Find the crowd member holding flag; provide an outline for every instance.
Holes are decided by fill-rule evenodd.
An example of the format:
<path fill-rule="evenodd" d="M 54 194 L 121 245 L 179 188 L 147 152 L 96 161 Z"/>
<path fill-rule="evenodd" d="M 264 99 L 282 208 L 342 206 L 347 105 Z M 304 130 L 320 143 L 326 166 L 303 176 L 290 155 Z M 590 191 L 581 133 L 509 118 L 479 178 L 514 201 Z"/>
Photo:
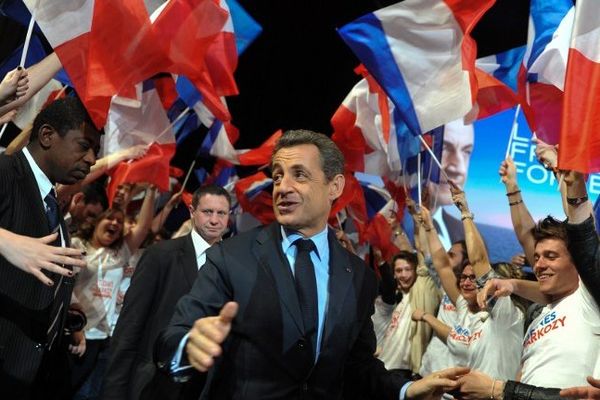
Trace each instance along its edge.
<path fill-rule="evenodd" d="M 100 136 L 80 102 L 75 97 L 56 101 L 39 113 L 34 122 L 30 143 L 27 147 L 11 156 L 0 155 L 0 227 L 8 231 L 41 239 L 41 243 L 46 243 L 51 239 L 47 236 L 54 233 L 52 245 L 63 248 L 71 243 L 55 197 L 54 184 L 59 183 L 72 184 L 84 178 L 96 159 Z M 49 270 L 43 278 L 37 269 L 30 274 L 16 267 L 3 256 L 0 260 L 0 349 L 0 391 L 4 396 L 21 399 L 53 398 L 60 381 L 65 379 L 60 376 L 67 345 L 62 339 L 62 330 L 71 296 L 73 281 L 73 274 L 69 265 L 61 265 L 66 271 L 66 276 L 58 275 L 65 272 L 49 264 L 42 265 Z M 63 260 L 54 258 L 53 262 L 62 264 Z"/>
<path fill-rule="evenodd" d="M 567 200 L 563 203 L 568 220 L 563 223 L 549 216 L 538 222 L 534 229 L 525 234 L 533 237 L 521 242 L 533 242 L 534 272 L 538 280 L 536 287 L 525 288 L 522 281 L 492 279 L 486 284 L 479 296 L 478 302 L 483 306 L 488 297 L 500 298 L 516 293 L 542 304 L 543 308 L 526 330 L 522 351 L 520 381 L 508 380 L 496 380 L 480 372 L 472 372 L 461 379 L 461 392 L 470 398 L 513 398 L 525 395 L 530 399 L 558 398 L 559 389 L 586 385 L 586 376 L 598 373 L 599 356 L 600 310 L 593 296 L 598 297 L 597 264 L 593 262 L 597 248 L 598 239 L 591 216 L 591 205 L 587 200 L 583 178 L 576 173 L 566 171 L 564 193 Z M 556 150 L 554 146 L 543 146 L 537 153 L 541 162 L 551 168 L 556 169 Z M 526 219 L 525 224 L 530 224 L 530 217 L 522 198 L 514 199 L 514 193 L 508 197 L 511 207 L 523 207 L 520 219 Z M 507 159 L 500 168 L 501 175 L 509 177 L 512 173 L 511 160 Z M 579 389 L 574 389 L 573 394 L 579 393 Z"/>
<path fill-rule="evenodd" d="M 189 294 L 181 299 L 169 326 L 159 338 L 156 349 L 159 366 L 172 372 L 180 379 L 186 379 L 194 368 L 203 373 L 209 372 L 209 380 L 203 391 L 203 398 L 261 398 L 286 399 L 298 397 L 326 399 L 339 397 L 345 380 L 358 381 L 373 398 L 415 398 L 452 389 L 456 378 L 468 370 L 461 368 L 449 369 L 411 383 L 390 375 L 375 357 L 375 339 L 371 317 L 377 286 L 373 272 L 366 268 L 360 259 L 342 247 L 326 225 L 332 204 L 342 193 L 345 182 L 343 156 L 333 142 L 324 135 L 309 131 L 298 130 L 285 132 L 277 143 L 272 155 L 273 201 L 277 222 L 236 236 L 211 247 L 206 254 L 206 262 Z"/>
<path fill-rule="evenodd" d="M 153 360 L 154 343 L 160 332 L 168 326 L 178 300 L 189 292 L 199 270 L 203 267 L 206 257 L 206 252 L 211 246 L 220 241 L 228 226 L 231 200 L 229 193 L 220 186 L 208 185 L 197 189 L 194 193 L 189 211 L 194 228 L 190 234 L 176 239 L 165 241 L 149 247 L 142 257 L 134 274 L 114 334 L 110 358 L 102 391 L 102 400 L 165 399 L 197 400 L 205 380 L 197 372 L 190 381 L 185 383 L 175 383 L 164 373 L 156 370 Z"/>
<path fill-rule="evenodd" d="M 484 243 L 473 221 L 473 215 L 469 209 L 464 192 L 451 183 L 453 194 L 453 200 L 461 212 L 469 262 L 464 264 L 460 273 L 458 286 L 447 255 L 442 247 L 428 211 L 424 206 L 421 210 L 421 219 L 423 227 L 428 234 L 434 265 L 440 277 L 444 289 L 456 307 L 457 319 L 455 326 L 447 326 L 432 315 L 419 310 L 414 311 L 413 318 L 418 321 L 424 321 L 431 325 L 438 337 L 446 343 L 455 363 L 486 372 L 490 375 L 507 379 L 515 377 L 518 369 L 520 342 L 523 330 L 524 313 L 517 304 L 509 298 L 505 298 L 502 303 L 498 303 L 488 312 L 483 311 L 477 304 L 477 286 L 491 277 L 498 276 L 490 265 Z"/>

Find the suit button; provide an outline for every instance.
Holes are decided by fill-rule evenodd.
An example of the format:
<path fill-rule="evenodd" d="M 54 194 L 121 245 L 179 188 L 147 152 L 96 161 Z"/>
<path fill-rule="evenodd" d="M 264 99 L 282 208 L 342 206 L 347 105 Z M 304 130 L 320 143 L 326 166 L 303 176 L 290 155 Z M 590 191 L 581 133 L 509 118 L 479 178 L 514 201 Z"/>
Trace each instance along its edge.
<path fill-rule="evenodd" d="M 45 347 L 44 344 L 40 343 L 36 343 L 34 346 L 34 347 L 38 352 L 42 352 L 43 351 Z"/>
<path fill-rule="evenodd" d="M 298 348 L 300 349 L 304 349 L 306 345 L 306 341 L 304 339 L 300 339 L 297 344 Z"/>
<path fill-rule="evenodd" d="M 305 382 L 304 381 L 302 388 L 303 391 L 306 392 L 308 391 L 308 384 Z"/>
<path fill-rule="evenodd" d="M 157 362 L 157 365 L 159 369 L 164 369 L 165 365 L 165 363 L 163 362 Z"/>

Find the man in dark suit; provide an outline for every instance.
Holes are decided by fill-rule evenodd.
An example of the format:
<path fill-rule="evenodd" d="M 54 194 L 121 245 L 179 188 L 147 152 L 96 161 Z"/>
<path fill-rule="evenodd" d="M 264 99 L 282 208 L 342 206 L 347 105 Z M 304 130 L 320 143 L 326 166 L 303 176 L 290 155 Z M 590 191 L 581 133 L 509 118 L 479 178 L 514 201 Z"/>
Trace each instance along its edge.
<path fill-rule="evenodd" d="M 42 237 L 58 231 L 55 246 L 69 246 L 68 233 L 57 202 L 54 187 L 55 183 L 72 184 L 84 178 L 96 160 L 100 136 L 80 102 L 73 97 L 56 101 L 40 112 L 34 122 L 29 145 L 21 151 L 11 156 L 0 156 L 0 227 L 17 234 L 33 237 Z M 0 389 L 1 397 L 20 399 L 54 398 L 53 390 L 59 386 L 53 373 L 59 372 L 57 366 L 66 349 L 65 343 L 61 343 L 63 326 L 71 297 L 73 280 L 71 271 L 67 271 L 67 276 L 58 275 L 58 267 L 48 266 L 49 272 L 44 272 L 52 284 L 43 284 L 39 278 L 13 266 L 5 257 L 0 257 Z"/>
<path fill-rule="evenodd" d="M 175 383 L 163 372 L 157 372 L 153 360 L 153 346 L 160 332 L 168 326 L 178 300 L 190 291 L 199 270 L 203 265 L 206 257 L 205 252 L 212 245 L 220 240 L 228 225 L 230 206 L 230 194 L 219 186 L 209 185 L 200 188 L 194 193 L 190 210 L 193 229 L 190 234 L 173 240 L 164 241 L 148 248 L 142 257 L 133 276 L 131 285 L 127 292 L 113 338 L 111 355 L 103 388 L 102 398 L 106 400 L 161 399 L 198 399 L 204 379 L 197 372 L 189 383 Z"/>
<path fill-rule="evenodd" d="M 342 193 L 344 186 L 344 162 L 342 154 L 332 141 L 322 134 L 300 130 L 286 132 L 277 143 L 272 156 L 273 204 L 277 222 L 250 231 L 217 244 L 207 251 L 207 259 L 190 293 L 181 299 L 169 327 L 161 335 L 157 343 L 156 354 L 159 366 L 169 370 L 180 380 L 187 379 L 193 368 L 208 373 L 201 399 L 296 399 L 335 399 L 341 396 L 345 379 L 361 383 L 374 399 L 396 399 L 400 396 L 411 398 L 433 392 L 441 386 L 455 387 L 456 381 L 447 379 L 465 371 L 458 369 L 442 372 L 411 384 L 398 376 L 391 375 L 375 357 L 375 337 L 371 320 L 377 289 L 376 277 L 360 259 L 342 247 L 326 225 L 332 204 Z"/>

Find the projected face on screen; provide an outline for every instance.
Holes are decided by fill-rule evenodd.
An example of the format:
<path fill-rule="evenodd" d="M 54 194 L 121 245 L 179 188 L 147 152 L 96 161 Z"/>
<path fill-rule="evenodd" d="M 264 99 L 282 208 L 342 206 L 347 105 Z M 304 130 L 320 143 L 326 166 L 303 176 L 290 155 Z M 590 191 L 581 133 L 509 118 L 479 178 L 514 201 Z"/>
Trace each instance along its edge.
<path fill-rule="evenodd" d="M 446 124 L 444 134 L 444 143 L 441 164 L 449 179 L 455 182 L 459 187 L 463 188 L 466 183 L 468 169 L 474 142 L 474 131 L 472 125 L 464 125 L 462 119 Z M 452 205 L 452 200 L 449 185 L 442 174 L 439 184 L 429 183 L 429 190 L 432 202 L 439 206 Z M 436 195 L 437 190 L 437 201 L 435 200 Z"/>

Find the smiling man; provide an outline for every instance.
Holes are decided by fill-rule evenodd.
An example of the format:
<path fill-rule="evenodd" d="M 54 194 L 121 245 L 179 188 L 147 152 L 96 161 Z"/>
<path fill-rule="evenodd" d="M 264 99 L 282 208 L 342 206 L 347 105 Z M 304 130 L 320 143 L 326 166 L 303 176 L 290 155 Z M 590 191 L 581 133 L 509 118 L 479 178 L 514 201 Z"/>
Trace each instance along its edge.
<path fill-rule="evenodd" d="M 55 196 L 54 184 L 74 184 L 85 177 L 96 160 L 100 136 L 79 100 L 70 97 L 56 101 L 41 111 L 34 121 L 30 142 L 26 148 L 12 156 L 0 156 L 0 227 L 16 233 L 33 237 L 42 237 L 54 232 L 59 231 L 55 246 L 69 246 L 69 236 Z M 27 399 L 43 397 L 53 399 L 53 389 L 61 386 L 51 377 L 61 356 L 63 325 L 70 301 L 73 284 L 72 272 L 70 276 L 57 275 L 57 268 L 49 268 L 50 273 L 45 273 L 55 284 L 46 286 L 34 276 L 14 267 L 4 258 L 0 256 L 0 393 L 3 398 Z"/>
<path fill-rule="evenodd" d="M 201 399 L 335 399 L 341 396 L 345 378 L 362 385 L 372 398 L 398 398 L 404 386 L 406 398 L 431 393 L 442 385 L 452 386 L 457 383 L 449 378 L 465 372 L 463 368 L 444 371 L 408 386 L 407 381 L 388 373 L 381 362 L 374 357 L 375 339 L 371 317 L 377 286 L 375 275 L 360 259 L 341 246 L 327 222 L 333 202 L 341 195 L 344 187 L 344 158 L 332 141 L 324 135 L 305 130 L 287 131 L 278 141 L 272 154 L 273 204 L 277 221 L 221 242 L 207 250 L 206 262 L 189 294 L 179 302 L 170 326 L 160 337 L 156 349 L 159 366 L 170 371 L 180 380 L 188 379 L 194 369 L 209 373 Z"/>
<path fill-rule="evenodd" d="M 570 239 L 567 229 L 567 224 L 551 217 L 547 217 L 538 223 L 533 232 L 535 244 L 533 269 L 539 283 L 537 287 L 529 285 L 529 281 L 493 279 L 489 281 L 479 296 L 480 303 L 490 295 L 505 296 L 513 293 L 545 305 L 538 316 L 531 322 L 525 333 L 521 358 L 520 382 L 510 381 L 497 381 L 479 372 L 474 372 L 462 378 L 461 390 L 465 396 L 475 399 L 494 398 L 519 398 L 523 395 L 532 400 L 549 398 L 558 394 L 558 390 L 549 388 L 563 388 L 586 385 L 586 376 L 591 375 L 598 360 L 600 345 L 600 312 L 587 286 L 581 283 L 573 257 L 569 250 Z M 492 394 L 490 388 L 495 389 Z"/>

